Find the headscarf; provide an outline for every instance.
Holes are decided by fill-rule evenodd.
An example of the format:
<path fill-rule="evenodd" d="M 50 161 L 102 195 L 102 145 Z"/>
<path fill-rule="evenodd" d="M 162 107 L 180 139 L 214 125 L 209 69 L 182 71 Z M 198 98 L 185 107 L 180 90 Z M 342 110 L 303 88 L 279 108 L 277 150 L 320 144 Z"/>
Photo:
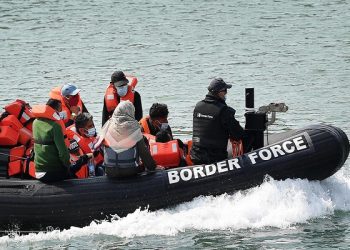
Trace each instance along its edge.
<path fill-rule="evenodd" d="M 129 101 L 121 101 L 118 105 L 114 111 L 112 116 L 105 124 L 102 129 L 101 136 L 99 139 L 98 145 L 104 139 L 107 144 L 117 153 L 119 153 L 131 148 L 139 141 L 143 138 L 139 123 L 135 119 L 135 109 L 133 104 Z"/>

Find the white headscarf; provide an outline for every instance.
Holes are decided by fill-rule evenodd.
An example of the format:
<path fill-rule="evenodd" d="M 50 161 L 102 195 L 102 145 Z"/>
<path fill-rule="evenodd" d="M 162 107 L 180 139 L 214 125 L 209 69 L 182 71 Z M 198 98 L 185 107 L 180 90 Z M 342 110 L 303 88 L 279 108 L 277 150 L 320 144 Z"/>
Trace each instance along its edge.
<path fill-rule="evenodd" d="M 119 153 L 131 148 L 140 140 L 143 138 L 139 123 L 135 119 L 135 109 L 133 104 L 129 101 L 121 101 L 118 105 L 114 111 L 112 116 L 105 124 L 102 129 L 101 136 L 99 140 L 98 144 L 104 139 L 111 148 L 117 153 Z"/>

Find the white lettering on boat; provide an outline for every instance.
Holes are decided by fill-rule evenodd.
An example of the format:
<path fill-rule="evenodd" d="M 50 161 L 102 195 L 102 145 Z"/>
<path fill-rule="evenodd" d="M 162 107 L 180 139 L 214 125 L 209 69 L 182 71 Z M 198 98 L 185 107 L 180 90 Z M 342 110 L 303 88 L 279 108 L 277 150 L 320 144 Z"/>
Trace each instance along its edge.
<path fill-rule="evenodd" d="M 307 149 L 313 149 L 312 143 L 309 136 L 306 132 L 301 135 L 299 135 L 293 138 L 290 138 L 277 144 L 272 145 L 255 151 L 244 155 L 243 157 L 239 157 L 211 164 L 205 165 L 199 165 L 186 168 L 181 168 L 170 170 L 167 172 L 169 184 L 173 184 L 181 182 L 185 182 L 217 175 L 228 172 L 240 170 L 242 167 L 251 166 L 259 163 L 268 161 L 293 154 Z"/>
<path fill-rule="evenodd" d="M 209 176 L 214 175 L 218 173 L 223 173 L 228 171 L 232 171 L 236 169 L 240 169 L 241 167 L 239 163 L 239 159 L 237 158 L 233 158 L 235 159 L 231 159 L 223 161 L 213 164 L 204 165 L 191 167 L 189 168 L 185 168 L 178 170 L 172 170 L 167 172 L 168 176 L 169 184 L 173 184 L 182 181 L 186 182 L 187 181 L 194 179 L 203 178 Z"/>
<path fill-rule="evenodd" d="M 260 162 L 269 160 L 294 153 L 309 148 L 309 144 L 304 134 L 300 136 L 296 137 L 285 141 L 279 144 L 273 145 L 256 151 L 248 154 L 248 157 L 253 165 Z"/>

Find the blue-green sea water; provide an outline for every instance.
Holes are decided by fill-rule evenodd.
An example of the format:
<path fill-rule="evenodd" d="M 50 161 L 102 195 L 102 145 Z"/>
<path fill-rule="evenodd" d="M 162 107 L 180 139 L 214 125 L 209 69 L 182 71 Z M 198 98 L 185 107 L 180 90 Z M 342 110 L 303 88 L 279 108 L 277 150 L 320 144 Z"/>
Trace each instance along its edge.
<path fill-rule="evenodd" d="M 192 113 L 194 106 L 207 92 L 206 88 L 213 77 L 221 77 L 233 85 L 228 94 L 228 104 L 236 108 L 238 120 L 244 125 L 244 88 L 255 87 L 256 107 L 273 102 L 285 102 L 289 107 L 289 112 L 278 115 L 277 123 L 269 128 L 270 132 L 279 132 L 317 123 L 328 123 L 339 127 L 350 135 L 350 1 L 308 0 L 302 1 L 272 0 L 262 1 L 198 0 L 194 1 L 166 0 L 111 1 L 107 0 L 1 0 L 0 5 L 0 108 L 17 98 L 23 99 L 32 104 L 45 103 L 51 87 L 71 82 L 81 88 L 81 95 L 88 109 L 93 115 L 96 126 L 100 129 L 103 96 L 113 71 L 120 69 L 139 78 L 137 89 L 142 95 L 143 110 L 146 115 L 153 101 L 167 103 L 171 114 L 169 121 L 176 136 L 184 139 L 189 138 L 192 130 Z M 175 207 L 154 212 L 136 211 L 128 216 L 111 222 L 92 222 L 90 226 L 23 235 L 14 233 L 0 237 L 0 249 L 225 249 L 348 249 L 350 244 L 350 160 L 348 159 L 341 170 L 333 176 L 321 182 L 303 180 L 267 181 L 258 187 L 228 195 L 213 197 L 199 197 L 192 201 Z"/>

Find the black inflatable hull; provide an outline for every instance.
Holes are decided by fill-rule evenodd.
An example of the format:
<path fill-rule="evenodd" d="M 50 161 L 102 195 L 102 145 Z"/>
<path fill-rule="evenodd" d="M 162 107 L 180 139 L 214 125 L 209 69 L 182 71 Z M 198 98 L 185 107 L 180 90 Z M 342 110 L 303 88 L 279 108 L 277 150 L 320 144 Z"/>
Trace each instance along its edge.
<path fill-rule="evenodd" d="M 112 215 L 124 216 L 135 211 L 138 207 L 154 210 L 175 205 L 201 195 L 217 195 L 225 192 L 229 193 L 261 184 L 267 174 L 276 179 L 299 178 L 306 178 L 310 180 L 322 180 L 334 174 L 345 162 L 349 153 L 349 142 L 345 133 L 337 128 L 325 125 L 317 125 L 276 135 L 269 138 L 270 142 L 266 147 L 246 154 L 240 157 L 213 164 L 193 166 L 159 171 L 124 180 L 110 179 L 106 177 L 99 177 L 81 180 L 68 180 L 63 182 L 47 185 L 35 180 L 0 179 L 0 220 L 1 230 L 11 229 L 15 224 L 22 230 L 42 230 L 49 226 L 63 228 L 71 226 L 85 226 L 95 219 L 105 219 Z"/>

